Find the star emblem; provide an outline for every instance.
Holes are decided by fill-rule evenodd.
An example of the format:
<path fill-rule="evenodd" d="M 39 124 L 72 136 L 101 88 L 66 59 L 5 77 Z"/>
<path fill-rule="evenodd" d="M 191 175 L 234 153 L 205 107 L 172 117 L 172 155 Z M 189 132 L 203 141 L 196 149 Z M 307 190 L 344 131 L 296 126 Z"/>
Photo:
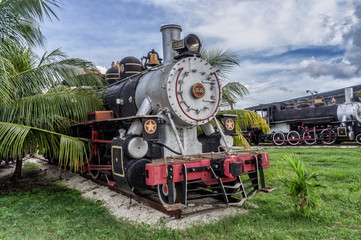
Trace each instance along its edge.
<path fill-rule="evenodd" d="M 144 125 L 145 130 L 148 134 L 152 134 L 156 131 L 157 127 L 157 125 L 155 121 L 150 119 L 151 120 L 147 120 Z"/>
<path fill-rule="evenodd" d="M 234 121 L 231 119 L 227 119 L 226 122 L 226 126 L 227 130 L 231 131 L 232 130 L 234 129 Z"/>

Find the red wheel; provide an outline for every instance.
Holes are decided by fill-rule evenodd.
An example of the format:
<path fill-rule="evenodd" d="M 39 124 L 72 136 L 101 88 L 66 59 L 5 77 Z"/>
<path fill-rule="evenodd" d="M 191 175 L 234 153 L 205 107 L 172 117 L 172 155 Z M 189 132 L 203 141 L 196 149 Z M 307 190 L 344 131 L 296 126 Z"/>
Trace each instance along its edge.
<path fill-rule="evenodd" d="M 168 184 L 157 185 L 157 189 L 159 198 L 162 204 L 165 205 L 170 204 L 174 204 L 176 201 L 176 190 L 174 182 L 173 184 L 172 182 L 173 186 L 173 191 L 171 192 L 169 191 Z M 169 202 L 170 193 L 171 194 L 173 194 L 173 201 L 171 202 Z"/>

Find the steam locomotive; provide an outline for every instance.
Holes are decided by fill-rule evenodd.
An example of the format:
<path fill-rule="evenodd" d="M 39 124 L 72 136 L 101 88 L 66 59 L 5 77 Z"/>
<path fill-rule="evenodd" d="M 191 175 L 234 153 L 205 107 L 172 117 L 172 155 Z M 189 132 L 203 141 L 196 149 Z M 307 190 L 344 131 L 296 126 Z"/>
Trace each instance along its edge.
<path fill-rule="evenodd" d="M 233 195 L 240 194 L 246 199 L 265 185 L 263 169 L 269 167 L 268 153 L 232 151 L 234 133 L 235 135 L 235 116 L 229 115 L 216 116 L 221 100 L 221 86 L 215 70 L 209 63 L 200 58 L 200 39 L 192 33 L 181 40 L 181 26 L 171 24 L 161 26 L 164 60 L 153 50 L 143 57 L 144 63 L 135 57 L 126 57 L 106 71 L 106 80 L 110 83 L 103 91 L 106 110 L 89 113 L 87 122 L 72 126 L 74 136 L 88 138 L 92 143 L 91 155 L 83 168 L 96 178 L 104 174 L 108 181 L 124 189 L 136 192 L 140 190 L 154 190 L 164 205 L 178 203 L 185 205 L 194 200 L 210 197 L 218 198 L 227 203 L 234 201 Z"/>
<path fill-rule="evenodd" d="M 355 141 L 361 145 L 361 103 L 354 100 L 353 93 L 353 88 L 345 88 L 345 103 L 336 105 L 334 97 L 330 104 L 326 104 L 322 97 L 315 98 L 314 102 L 310 103 L 308 99 L 300 98 L 296 104 L 291 101 L 284 103 L 275 103 L 257 107 L 253 107 L 252 110 L 256 111 L 265 117 L 271 128 L 271 134 L 265 135 L 258 130 L 254 129 L 246 134 L 249 140 L 254 143 L 261 141 L 267 141 L 272 142 L 276 145 L 281 145 L 287 143 L 291 145 L 296 145 L 300 143 L 304 143 L 308 145 L 312 145 L 318 142 L 325 144 L 332 144 L 336 142 L 349 141 L 357 140 Z"/>

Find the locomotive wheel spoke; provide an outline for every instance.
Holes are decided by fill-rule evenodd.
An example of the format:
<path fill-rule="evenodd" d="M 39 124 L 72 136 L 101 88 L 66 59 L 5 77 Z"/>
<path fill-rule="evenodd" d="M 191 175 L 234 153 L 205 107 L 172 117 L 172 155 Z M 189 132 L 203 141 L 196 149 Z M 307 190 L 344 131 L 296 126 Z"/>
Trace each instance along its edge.
<path fill-rule="evenodd" d="M 316 142 L 316 135 L 314 131 L 310 132 L 312 131 L 307 131 L 309 132 L 304 132 L 303 135 L 303 139 L 306 144 L 311 145 L 315 144 Z"/>
<path fill-rule="evenodd" d="M 297 145 L 299 142 L 300 136 L 298 132 L 296 131 L 291 131 L 287 134 L 287 138 L 290 145 Z"/>
<path fill-rule="evenodd" d="M 283 133 L 281 132 L 276 132 L 273 136 L 273 142 L 274 144 L 279 146 L 283 144 L 285 141 L 285 137 Z"/>
<path fill-rule="evenodd" d="M 326 129 L 321 132 L 321 139 L 324 144 L 329 144 L 327 145 L 333 144 L 336 140 L 337 135 L 336 132 L 330 129 Z"/>

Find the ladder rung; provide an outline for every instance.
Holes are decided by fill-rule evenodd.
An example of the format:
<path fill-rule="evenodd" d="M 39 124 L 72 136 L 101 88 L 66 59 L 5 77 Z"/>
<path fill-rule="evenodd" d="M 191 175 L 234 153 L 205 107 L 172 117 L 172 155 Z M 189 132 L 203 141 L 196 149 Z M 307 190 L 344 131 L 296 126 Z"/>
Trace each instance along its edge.
<path fill-rule="evenodd" d="M 249 182 L 253 180 L 257 180 L 257 176 L 256 178 L 251 178 L 243 181 L 242 180 L 243 184 Z"/>
<path fill-rule="evenodd" d="M 224 188 L 233 189 L 238 189 L 241 185 L 241 183 L 237 183 L 236 185 L 232 186 L 230 186 L 224 185 Z"/>
<path fill-rule="evenodd" d="M 246 191 L 252 188 L 253 187 L 259 186 L 258 185 L 258 183 L 254 183 L 256 184 L 253 184 L 249 186 L 244 188 L 245 190 Z"/>
<path fill-rule="evenodd" d="M 196 197 L 188 197 L 188 200 L 192 200 L 204 198 L 208 197 L 221 196 L 224 194 L 222 193 L 216 193 L 214 194 L 203 195 Z"/>

